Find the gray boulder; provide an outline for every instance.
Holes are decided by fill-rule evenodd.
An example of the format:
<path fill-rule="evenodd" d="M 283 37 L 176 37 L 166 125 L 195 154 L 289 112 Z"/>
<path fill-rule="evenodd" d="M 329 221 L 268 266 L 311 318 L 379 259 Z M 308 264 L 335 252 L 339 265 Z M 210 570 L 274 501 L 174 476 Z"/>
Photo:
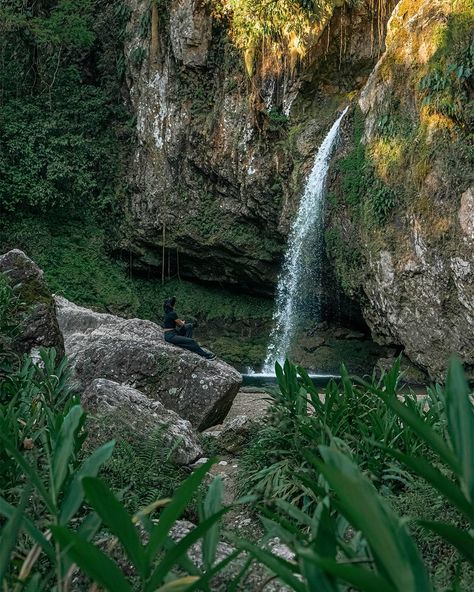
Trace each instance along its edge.
<path fill-rule="evenodd" d="M 63 298 L 57 298 L 58 321 L 65 339 L 66 352 L 70 359 L 79 390 L 85 390 L 91 382 L 98 378 L 103 378 L 138 389 L 150 399 L 159 401 L 167 408 L 175 411 L 199 430 L 221 423 L 228 413 L 241 382 L 241 375 L 234 368 L 218 360 L 208 361 L 198 355 L 164 342 L 162 329 L 153 322 L 137 319 L 130 320 L 99 313 L 77 306 Z"/>
<path fill-rule="evenodd" d="M 172 450 L 171 460 L 177 464 L 184 465 L 190 464 L 203 454 L 197 435 L 189 421 L 183 419 L 174 412 L 165 408 L 160 402 L 151 400 L 136 389 L 104 379 L 97 379 L 92 381 L 81 396 L 81 402 L 85 409 L 95 414 L 100 421 L 102 436 L 105 441 L 113 437 L 118 423 L 123 422 L 134 430 L 138 437 L 146 436 L 162 428 L 163 445 Z"/>
<path fill-rule="evenodd" d="M 20 301 L 15 313 L 15 321 L 19 326 L 19 332 L 14 341 L 13 348 L 20 353 L 29 353 L 34 349 L 40 347 L 55 347 L 60 356 L 64 355 L 64 346 L 63 337 L 57 322 L 54 299 L 44 277 L 43 272 L 22 250 L 13 249 L 0 257 L 0 273 L 4 274 Z"/>
<path fill-rule="evenodd" d="M 253 432 L 259 423 L 245 415 L 238 415 L 233 418 L 226 421 L 216 429 L 210 432 L 205 432 L 210 436 L 216 438 L 220 446 L 229 453 L 234 454 L 240 451 L 249 441 Z"/>

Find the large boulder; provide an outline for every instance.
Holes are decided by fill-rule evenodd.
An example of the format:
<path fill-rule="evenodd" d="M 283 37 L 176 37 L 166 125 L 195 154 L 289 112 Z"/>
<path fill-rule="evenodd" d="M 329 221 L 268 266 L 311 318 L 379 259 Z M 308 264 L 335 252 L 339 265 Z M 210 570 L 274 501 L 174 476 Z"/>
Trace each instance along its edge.
<path fill-rule="evenodd" d="M 172 451 L 171 460 L 180 465 L 188 465 L 201 456 L 203 452 L 197 435 L 189 421 L 183 419 L 174 412 L 165 408 L 160 402 L 151 400 L 136 389 L 105 379 L 96 379 L 90 383 L 81 396 L 81 402 L 85 409 L 95 414 L 101 426 L 102 438 L 106 441 L 113 437 L 118 423 L 122 422 L 132 429 L 141 437 L 162 429 L 163 444 Z"/>
<path fill-rule="evenodd" d="M 60 356 L 64 354 L 64 341 L 56 318 L 55 303 L 53 297 L 44 277 L 43 271 L 21 250 L 13 249 L 0 257 L 0 273 L 4 274 L 18 299 L 18 305 L 15 309 L 15 322 L 20 327 L 13 344 L 14 349 L 20 353 L 29 353 L 37 347 L 55 347 Z"/>
<path fill-rule="evenodd" d="M 199 430 L 221 423 L 227 414 L 241 383 L 241 375 L 229 365 L 217 360 L 209 361 L 195 354 L 164 342 L 162 329 L 153 322 L 137 319 L 130 320 L 99 313 L 77 306 L 63 298 L 56 298 L 59 324 L 64 336 L 66 352 L 70 359 L 77 385 L 83 391 L 97 378 L 103 378 L 138 389 L 149 398 L 160 402 L 167 408 L 175 411 Z"/>

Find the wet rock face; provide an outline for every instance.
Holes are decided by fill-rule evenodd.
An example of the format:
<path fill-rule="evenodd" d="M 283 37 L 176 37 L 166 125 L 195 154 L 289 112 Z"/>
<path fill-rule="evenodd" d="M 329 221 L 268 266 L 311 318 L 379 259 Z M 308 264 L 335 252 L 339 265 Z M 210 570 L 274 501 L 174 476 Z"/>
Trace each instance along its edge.
<path fill-rule="evenodd" d="M 0 257 L 0 273 L 3 273 L 14 290 L 19 299 L 20 304 L 17 311 L 17 319 L 20 329 L 19 335 L 15 337 L 13 347 L 20 353 L 29 353 L 34 349 L 40 347 L 55 348 L 61 357 L 64 353 L 64 345 L 63 338 L 56 319 L 54 300 L 44 277 L 42 270 L 20 250 L 14 249 Z"/>
<path fill-rule="evenodd" d="M 370 76 L 359 101 L 365 120 L 363 130 L 366 166 L 373 166 L 380 187 L 390 187 L 396 196 L 396 205 L 382 224 L 366 225 L 362 216 L 354 216 L 354 207 L 346 202 L 345 207 L 331 213 L 331 225 L 338 230 L 343 240 L 359 252 L 362 263 L 352 276 L 359 275 L 359 290 L 364 316 L 377 342 L 402 347 L 409 358 L 436 379 L 443 379 L 449 357 L 453 353 L 461 357 L 468 371 L 472 372 L 474 367 L 474 196 L 471 171 L 467 165 L 469 140 L 465 136 L 467 127 L 424 107 L 420 82 L 438 58 L 439 31 L 455 20 L 455 3 L 438 0 L 401 0 L 388 23 L 386 50 Z"/>
<path fill-rule="evenodd" d="M 105 379 L 137 389 L 152 400 L 158 401 L 190 422 L 196 428 L 201 430 L 221 422 L 227 414 L 241 382 L 241 375 L 230 366 L 218 360 L 208 361 L 197 355 L 164 342 L 162 329 L 152 322 L 138 319 L 128 320 L 94 312 L 77 306 L 63 298 L 57 298 L 58 321 L 65 338 L 65 345 L 79 389 L 84 390 L 96 379 Z"/>
<path fill-rule="evenodd" d="M 360 87 L 377 56 L 378 40 L 372 41 L 361 30 L 371 30 L 371 20 L 362 8 L 343 15 L 337 13 L 314 51 L 314 59 L 293 72 L 268 69 L 251 81 L 245 70 L 242 55 L 228 40 L 225 22 L 213 20 L 207 2 L 188 0 L 171 0 L 168 14 L 159 14 L 147 38 L 143 33 L 141 23 L 149 17 L 150 3 L 145 0 L 128 0 L 131 13 L 125 50 L 127 67 L 127 89 L 136 119 L 137 145 L 132 156 L 129 178 L 130 194 L 126 205 L 128 224 L 121 248 L 132 253 L 132 264 L 139 270 L 165 267 L 166 274 L 234 286 L 249 292 L 272 294 L 278 273 L 291 217 L 297 206 L 301 187 L 318 146 L 334 119 L 341 103 L 341 93 Z M 341 40 L 337 32 L 342 27 L 347 55 L 340 56 Z"/>

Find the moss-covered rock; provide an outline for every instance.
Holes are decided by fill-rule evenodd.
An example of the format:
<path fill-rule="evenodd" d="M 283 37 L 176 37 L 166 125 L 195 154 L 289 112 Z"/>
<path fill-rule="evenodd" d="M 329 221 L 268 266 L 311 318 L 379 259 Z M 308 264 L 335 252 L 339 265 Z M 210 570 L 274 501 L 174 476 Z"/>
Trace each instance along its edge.
<path fill-rule="evenodd" d="M 59 355 L 64 355 L 64 347 L 63 338 L 58 326 L 54 300 L 47 284 L 44 279 L 42 270 L 20 250 L 14 249 L 0 257 L 0 271 L 10 286 L 17 302 L 11 311 L 15 318 L 9 323 L 17 327 L 12 343 L 12 348 L 20 353 L 28 353 L 35 348 L 42 347 L 55 347 Z"/>

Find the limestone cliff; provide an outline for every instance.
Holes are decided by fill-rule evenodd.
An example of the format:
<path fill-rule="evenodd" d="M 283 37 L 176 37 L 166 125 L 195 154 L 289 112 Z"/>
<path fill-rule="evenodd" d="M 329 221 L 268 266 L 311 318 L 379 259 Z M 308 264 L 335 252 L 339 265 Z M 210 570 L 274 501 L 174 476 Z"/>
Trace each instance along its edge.
<path fill-rule="evenodd" d="M 131 253 L 134 267 L 153 269 L 160 273 L 236 286 L 248 291 L 272 293 L 285 241 L 289 218 L 297 204 L 300 187 L 319 143 L 341 107 L 365 82 L 380 52 L 388 3 L 379 0 L 357 3 L 357 8 L 349 8 L 352 3 L 326 2 L 330 8 L 321 17 L 305 57 L 296 64 L 291 55 L 265 56 L 249 74 L 248 53 L 235 46 L 229 34 L 229 15 L 226 11 L 227 2 L 207 2 L 196 0 L 174 0 L 149 4 L 149 0 L 127 0 L 131 11 L 126 43 L 127 84 L 133 110 L 136 116 L 137 143 L 130 171 L 130 193 L 127 206 L 127 232 L 121 248 Z"/>
<path fill-rule="evenodd" d="M 454 352 L 460 355 L 470 371 L 474 368 L 474 196 L 472 153 L 473 137 L 474 8 L 471 1 L 423 0 L 413 1 L 401 0 L 388 23 L 386 51 L 377 64 L 361 94 L 359 105 L 345 129 L 345 141 L 335 163 L 330 204 L 330 222 L 327 234 L 329 255 L 347 292 L 358 297 L 363 302 L 363 314 L 379 342 L 400 345 L 411 359 L 436 378 L 442 377 L 448 356 Z"/>

